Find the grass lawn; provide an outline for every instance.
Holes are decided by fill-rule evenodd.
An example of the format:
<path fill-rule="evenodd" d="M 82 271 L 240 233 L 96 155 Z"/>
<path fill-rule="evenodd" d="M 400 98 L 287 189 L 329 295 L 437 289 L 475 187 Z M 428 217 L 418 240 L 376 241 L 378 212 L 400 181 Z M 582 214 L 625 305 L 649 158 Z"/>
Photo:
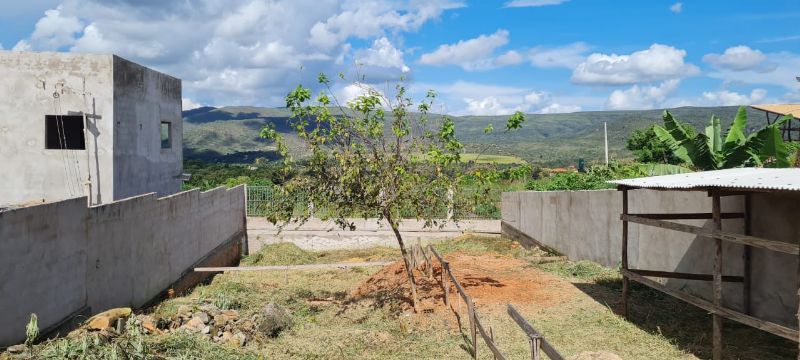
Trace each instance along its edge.
<path fill-rule="evenodd" d="M 417 273 L 422 311 L 419 315 L 409 311 L 408 289 L 400 263 L 384 267 L 356 268 L 341 270 L 234 272 L 217 275 L 209 284 L 196 287 L 184 296 L 169 299 L 146 311 L 156 318 L 172 318 L 180 306 L 211 303 L 237 310 L 244 319 L 259 313 L 268 302 L 278 304 L 291 312 L 295 324 L 275 338 L 250 333 L 244 347 L 216 344 L 196 334 L 171 333 L 164 335 L 122 336 L 111 342 L 94 346 L 85 338 L 65 338 L 36 345 L 37 353 L 61 355 L 53 358 L 81 358 L 76 356 L 63 356 L 65 348 L 78 349 L 88 343 L 89 359 L 113 358 L 103 355 L 115 348 L 133 349 L 132 344 L 141 344 L 144 356 L 129 358 L 187 359 L 468 359 L 470 346 L 468 324 L 458 322 L 466 317 L 465 309 L 452 300 L 451 307 L 444 307 L 442 300 L 443 293 L 438 281 Z M 634 286 L 631 300 L 632 323 L 618 316 L 621 287 L 618 272 L 587 262 L 562 262 L 539 264 L 532 260 L 545 255 L 542 251 L 524 249 L 507 239 L 465 236 L 435 245 L 450 262 L 456 276 L 475 301 L 482 324 L 491 327 L 500 349 L 511 359 L 530 358 L 528 340 L 506 313 L 506 304 L 510 302 L 567 358 L 588 351 L 613 353 L 624 359 L 682 359 L 711 358 L 711 317 L 701 310 L 646 288 Z M 244 260 L 243 264 L 274 265 L 387 260 L 399 258 L 398 250 L 385 248 L 353 251 L 307 252 L 289 244 L 269 245 Z M 726 358 L 757 359 L 795 359 L 795 344 L 754 329 L 726 322 L 724 335 Z M 490 352 L 479 336 L 478 351 L 480 359 L 491 359 Z"/>

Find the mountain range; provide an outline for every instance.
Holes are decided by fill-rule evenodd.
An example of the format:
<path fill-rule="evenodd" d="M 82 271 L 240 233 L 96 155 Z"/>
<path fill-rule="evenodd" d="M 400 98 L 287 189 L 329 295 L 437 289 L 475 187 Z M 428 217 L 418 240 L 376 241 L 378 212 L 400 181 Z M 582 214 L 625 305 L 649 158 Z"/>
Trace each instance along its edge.
<path fill-rule="evenodd" d="M 574 164 L 581 158 L 590 163 L 603 161 L 603 123 L 607 124 L 610 157 L 614 159 L 624 159 L 633 157 L 625 147 L 626 140 L 634 129 L 646 128 L 661 121 L 663 109 L 634 111 L 600 111 L 554 114 L 526 114 L 526 120 L 521 130 L 510 132 L 503 132 L 507 116 L 461 116 L 453 117 L 456 124 L 457 134 L 464 144 L 466 152 L 481 152 L 497 155 L 512 155 L 523 159 L 533 164 L 545 166 L 562 166 Z M 276 159 L 277 155 L 270 144 L 259 138 L 259 130 L 268 124 L 273 124 L 279 132 L 283 133 L 291 151 L 297 155 L 303 153 L 303 147 L 287 124 L 291 113 L 285 108 L 272 108 L 233 106 L 220 107 L 203 107 L 183 112 L 184 124 L 184 155 L 186 159 L 197 159 L 209 162 L 242 163 L 251 163 L 257 158 Z M 722 107 L 681 107 L 668 110 L 679 120 L 693 124 L 699 129 L 707 125 L 712 114 L 721 117 L 724 129 L 730 124 L 737 110 L 735 106 Z M 748 130 L 752 131 L 764 125 L 765 120 L 761 112 L 748 108 Z M 496 129 L 494 133 L 487 135 L 482 131 L 490 122 Z"/>

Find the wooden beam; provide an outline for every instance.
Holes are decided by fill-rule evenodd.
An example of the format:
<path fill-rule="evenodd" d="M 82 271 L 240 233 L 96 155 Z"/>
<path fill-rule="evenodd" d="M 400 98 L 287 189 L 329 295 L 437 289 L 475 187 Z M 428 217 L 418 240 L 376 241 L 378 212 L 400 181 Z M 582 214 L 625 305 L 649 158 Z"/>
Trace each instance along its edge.
<path fill-rule="evenodd" d="M 507 309 L 507 313 L 530 338 L 539 338 L 542 349 L 551 360 L 564 360 L 564 357 L 529 323 L 511 304 L 508 304 Z"/>
<path fill-rule="evenodd" d="M 496 344 L 490 335 L 486 331 L 480 321 L 476 311 L 473 309 L 475 320 L 475 322 L 478 332 L 481 336 L 487 345 L 487 346 L 491 351 L 496 359 L 505 360 L 506 358 L 500 351 Z"/>
<path fill-rule="evenodd" d="M 712 213 L 636 213 L 628 215 L 651 219 L 668 220 L 680 220 L 703 219 L 712 219 L 713 215 Z M 722 213 L 721 216 L 724 219 L 728 219 L 743 218 L 745 217 L 744 213 Z"/>
<path fill-rule="evenodd" d="M 722 240 L 718 238 L 714 238 L 714 245 L 715 253 L 714 257 L 713 270 L 712 297 L 714 306 L 718 307 L 722 307 L 722 287 L 723 283 L 722 278 L 723 255 Z M 712 331 L 713 349 L 713 360 L 722 360 L 723 345 L 722 340 L 723 317 L 715 312 L 712 316 L 713 327 Z M 712 200 L 713 226 L 715 231 L 721 231 L 722 227 L 721 208 L 721 200 L 719 194 L 713 193 Z"/>
<path fill-rule="evenodd" d="M 629 270 L 628 255 L 628 240 L 629 224 L 627 220 L 623 218 L 622 229 L 622 246 L 621 265 L 623 270 Z M 629 291 L 630 291 L 628 278 L 626 278 L 623 271 L 622 282 L 622 314 L 624 318 L 628 319 L 628 307 Z M 622 217 L 627 217 L 629 210 L 629 196 L 627 188 L 622 188 L 623 194 L 622 203 L 623 207 L 622 212 Z"/>
<path fill-rule="evenodd" d="M 729 309 L 722 307 L 718 307 L 708 301 L 681 291 L 669 288 L 655 281 L 629 271 L 623 271 L 630 279 L 674 297 L 712 313 L 719 314 L 726 318 L 776 335 L 794 341 L 798 341 L 798 331 L 784 326 L 760 319 Z"/>
<path fill-rule="evenodd" d="M 651 226 L 689 233 L 709 238 L 722 240 L 744 245 L 749 245 L 760 248 L 764 248 L 773 251 L 796 255 L 800 255 L 800 247 L 796 244 L 787 243 L 750 236 L 726 232 L 689 225 L 654 219 L 650 219 L 622 214 L 620 220 Z"/>
<path fill-rule="evenodd" d="M 643 276 L 680 279 L 690 280 L 713 281 L 713 275 L 709 274 L 701 274 L 677 272 L 659 271 L 654 270 L 632 269 L 628 270 Z M 744 280 L 743 276 L 724 275 L 722 278 L 722 282 L 743 282 Z"/>
<path fill-rule="evenodd" d="M 744 277 L 743 286 L 743 303 L 745 314 L 752 315 L 751 300 L 752 262 L 752 247 L 749 245 L 744 245 L 743 254 Z M 752 195 L 747 193 L 744 197 L 745 202 L 744 235 L 752 235 Z"/>

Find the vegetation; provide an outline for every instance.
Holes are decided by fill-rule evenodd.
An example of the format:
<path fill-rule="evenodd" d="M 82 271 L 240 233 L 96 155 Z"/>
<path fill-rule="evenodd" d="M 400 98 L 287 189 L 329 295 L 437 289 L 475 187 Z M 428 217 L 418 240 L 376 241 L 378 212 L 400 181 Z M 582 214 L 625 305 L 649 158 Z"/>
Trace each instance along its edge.
<path fill-rule="evenodd" d="M 128 321 L 124 334 L 109 339 L 96 332 L 45 341 L 31 345 L 35 359 L 163 359 L 176 360 L 247 359 L 403 359 L 414 358 L 458 359 L 468 357 L 469 338 L 456 324 L 454 313 L 447 306 L 436 307 L 432 313 L 416 314 L 400 314 L 393 310 L 406 300 L 399 296 L 386 298 L 350 297 L 351 289 L 364 283 L 380 269 L 376 267 L 333 270 L 259 272 L 239 272 L 219 274 L 209 284 L 196 287 L 190 293 L 165 301 L 146 311 L 154 318 L 171 319 L 181 306 L 196 307 L 207 302 L 228 303 L 247 319 L 259 313 L 267 303 L 273 302 L 289 310 L 296 325 L 273 338 L 255 335 L 242 347 L 211 342 L 198 334 L 178 332 L 161 335 L 145 334 L 134 321 Z M 565 283 L 572 291 L 564 293 L 549 288 L 541 289 L 558 300 L 550 304 L 515 305 L 564 356 L 573 357 L 584 351 L 604 351 L 614 353 L 624 359 L 695 359 L 711 357 L 710 318 L 706 311 L 633 283 L 629 306 L 632 322 L 625 321 L 618 314 L 621 285 L 619 272 L 590 262 L 563 262 L 532 264 L 518 271 L 535 272 L 549 284 Z M 745 359 L 783 359 L 796 357 L 796 344 L 756 329 L 730 322 L 725 325 L 725 357 Z M 441 253 L 497 256 L 524 260 L 544 255 L 539 250 L 525 249 L 509 239 L 464 236 L 435 245 Z M 529 341 L 505 312 L 504 305 L 478 303 L 482 324 L 491 328 L 503 353 L 512 358 L 530 357 Z M 336 258 L 382 256 L 388 252 L 382 248 L 336 253 Z M 479 359 L 491 360 L 491 355 L 483 343 L 479 343 Z M 317 261 L 327 261 L 323 252 L 305 252 Z M 263 251 L 270 253 L 292 249 L 274 247 Z M 493 274 L 487 274 L 485 281 L 491 281 Z M 467 285 L 467 293 L 475 288 Z"/>
<path fill-rule="evenodd" d="M 653 128 L 656 135 L 662 142 L 668 146 L 675 156 L 691 166 L 703 170 L 710 170 L 749 166 L 786 167 L 791 166 L 789 149 L 782 139 L 781 126 L 792 118 L 787 116 L 746 136 L 747 112 L 744 107 L 740 107 L 723 141 L 720 118 L 712 115 L 709 125 L 705 128 L 705 132 L 693 134 L 690 130 L 690 125 L 677 121 L 670 112 L 665 111 L 663 117 L 664 127 L 657 126 Z"/>
<path fill-rule="evenodd" d="M 546 176 L 536 180 L 531 181 L 526 184 L 526 189 L 540 191 L 581 190 L 593 190 L 614 188 L 614 184 L 610 184 L 606 181 L 619 179 L 652 176 L 691 172 L 692 171 L 680 166 L 668 164 L 644 164 L 627 162 L 623 163 L 617 162 L 611 162 L 608 166 L 602 165 L 592 165 L 586 173 L 572 172 L 557 173 L 550 176 Z"/>
<path fill-rule="evenodd" d="M 488 124 L 499 124 L 505 121 L 505 116 L 469 116 L 451 117 L 456 126 L 456 134 L 465 146 L 464 153 L 482 153 L 488 155 L 516 156 L 535 166 L 552 167 L 574 165 L 582 158 L 590 162 L 603 158 L 603 122 L 608 124 L 609 145 L 611 158 L 623 160 L 634 158 L 633 153 L 626 148 L 626 140 L 635 129 L 647 129 L 654 124 L 661 123 L 662 110 L 645 110 L 641 111 L 615 111 L 583 112 L 560 114 L 526 114 L 527 122 L 525 127 L 512 133 L 488 135 L 483 131 Z M 277 132 L 282 134 L 291 154 L 298 158 L 308 153 L 287 122 L 291 115 L 287 108 L 223 107 L 219 108 L 205 108 L 184 112 L 184 128 L 185 158 L 190 159 L 199 159 L 209 162 L 222 162 L 252 164 L 256 158 L 262 157 L 272 161 L 279 157 L 273 143 L 257 136 L 254 132 L 265 126 L 274 126 Z M 713 113 L 724 120 L 722 126 L 729 126 L 727 122 L 735 116 L 738 107 L 684 107 L 669 110 L 677 118 L 686 119 L 694 126 L 702 126 Z M 747 109 L 751 118 L 762 114 L 754 110 Z M 438 115 L 430 114 L 430 119 L 439 119 Z"/>
<path fill-rule="evenodd" d="M 307 202 L 328 210 L 324 215 L 343 228 L 355 229 L 355 224 L 347 217 L 353 214 L 362 214 L 388 223 L 394 233 L 403 256 L 416 311 L 417 301 L 415 280 L 407 258 L 406 247 L 399 229 L 399 222 L 408 215 L 425 221 L 425 226 L 441 225 L 441 209 L 454 209 L 459 203 L 453 199 L 465 170 L 460 162 L 463 146 L 456 136 L 456 128 L 452 119 L 446 117 L 436 120 L 427 116 L 437 94 L 430 90 L 424 99 L 415 106 L 402 84 L 395 86 L 396 93 L 392 99 L 367 85 L 363 87 L 364 93 L 342 107 L 331 91 L 331 81 L 323 74 L 319 74 L 319 83 L 326 88 L 313 99 L 310 89 L 299 86 L 287 95 L 286 103 L 291 112 L 290 125 L 310 154 L 299 173 L 280 188 L 288 194 L 281 199 L 293 199 L 292 194 L 303 194 Z M 303 222 L 312 215 L 308 212 L 297 214 L 295 201 L 286 201 L 267 217 L 273 222 Z M 273 126 L 263 128 L 260 136 L 274 142 L 278 151 L 284 159 L 285 172 L 294 171 L 292 157 L 281 133 Z M 507 119 L 506 131 L 520 128 L 525 118 L 520 112 Z M 489 182 L 480 170 L 470 173 L 479 186 Z M 477 192 L 477 196 L 483 195 L 487 192 Z"/>
<path fill-rule="evenodd" d="M 241 184 L 247 184 L 253 186 L 269 186 L 275 184 L 279 184 L 287 178 L 281 171 L 280 167 L 273 163 L 267 163 L 263 165 L 243 165 L 219 163 L 208 163 L 198 160 L 188 160 L 184 162 L 184 172 L 191 174 L 191 178 L 183 184 L 184 189 L 199 188 L 203 190 L 208 190 L 220 186 L 232 187 Z"/>
<path fill-rule="evenodd" d="M 635 156 L 637 161 L 644 163 L 682 164 L 684 161 L 677 157 L 667 145 L 659 139 L 655 132 L 654 125 L 645 130 L 641 129 L 634 129 L 627 141 L 626 146 L 628 150 L 632 151 Z M 685 129 L 693 135 L 694 129 L 690 126 Z"/>

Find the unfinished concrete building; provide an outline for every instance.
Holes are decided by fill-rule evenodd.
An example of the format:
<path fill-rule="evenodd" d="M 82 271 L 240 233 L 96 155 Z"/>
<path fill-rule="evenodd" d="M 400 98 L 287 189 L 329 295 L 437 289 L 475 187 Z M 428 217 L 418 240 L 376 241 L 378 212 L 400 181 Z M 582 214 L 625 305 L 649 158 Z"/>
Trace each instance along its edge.
<path fill-rule="evenodd" d="M 179 192 L 181 188 L 182 148 L 181 81 L 114 55 L 16 52 L 0 51 L 0 112 L 4 114 L 0 121 L 0 208 L 54 201 L 85 196 L 92 205 L 152 192 L 162 196 Z"/>

